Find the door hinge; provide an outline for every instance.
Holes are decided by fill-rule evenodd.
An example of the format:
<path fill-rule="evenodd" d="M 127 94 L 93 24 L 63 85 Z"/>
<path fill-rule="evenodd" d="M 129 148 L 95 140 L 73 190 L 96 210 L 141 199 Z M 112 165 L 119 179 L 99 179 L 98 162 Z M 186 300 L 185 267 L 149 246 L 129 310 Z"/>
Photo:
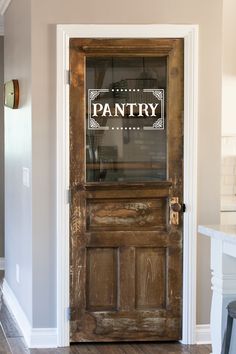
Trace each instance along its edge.
<path fill-rule="evenodd" d="M 186 204 L 184 202 L 182 205 L 182 212 L 185 213 L 186 211 Z"/>
<path fill-rule="evenodd" d="M 66 76 L 65 74 L 66 78 L 65 81 L 67 85 L 70 85 L 71 81 L 71 71 L 70 70 L 66 70 Z"/>
<path fill-rule="evenodd" d="M 71 309 L 69 306 L 66 310 L 66 315 L 67 321 L 70 321 L 71 319 Z"/>
<path fill-rule="evenodd" d="M 71 189 L 67 189 L 67 203 L 70 204 L 71 204 Z"/>

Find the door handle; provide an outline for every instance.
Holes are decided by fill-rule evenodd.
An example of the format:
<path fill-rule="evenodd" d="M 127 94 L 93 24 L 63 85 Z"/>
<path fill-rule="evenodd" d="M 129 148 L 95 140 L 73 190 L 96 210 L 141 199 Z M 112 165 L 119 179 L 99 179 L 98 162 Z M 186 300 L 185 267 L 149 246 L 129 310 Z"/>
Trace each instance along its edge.
<path fill-rule="evenodd" d="M 179 202 L 179 198 L 177 197 L 171 197 L 169 202 L 170 212 L 170 224 L 175 225 L 179 225 L 179 214 L 182 210 L 183 211 L 182 205 Z"/>
<path fill-rule="evenodd" d="M 180 212 L 182 209 L 181 203 L 180 205 L 178 202 L 174 202 L 172 203 L 171 204 L 171 210 L 174 212 Z"/>

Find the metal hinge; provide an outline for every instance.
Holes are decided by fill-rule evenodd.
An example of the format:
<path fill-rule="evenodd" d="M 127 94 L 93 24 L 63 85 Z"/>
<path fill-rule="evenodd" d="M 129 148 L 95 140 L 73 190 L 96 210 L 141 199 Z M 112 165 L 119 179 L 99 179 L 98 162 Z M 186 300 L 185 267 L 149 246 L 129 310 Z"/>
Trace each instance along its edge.
<path fill-rule="evenodd" d="M 67 189 L 67 203 L 70 204 L 71 204 L 71 189 Z"/>
<path fill-rule="evenodd" d="M 71 81 L 71 71 L 70 70 L 66 70 L 66 71 L 65 75 L 66 73 L 65 77 L 66 75 L 66 80 L 65 81 L 67 85 L 70 85 Z"/>
<path fill-rule="evenodd" d="M 184 202 L 182 205 L 182 212 L 185 213 L 186 211 L 186 204 Z"/>
<path fill-rule="evenodd" d="M 66 315 L 67 321 L 70 321 L 71 319 L 71 309 L 69 306 L 66 310 Z"/>

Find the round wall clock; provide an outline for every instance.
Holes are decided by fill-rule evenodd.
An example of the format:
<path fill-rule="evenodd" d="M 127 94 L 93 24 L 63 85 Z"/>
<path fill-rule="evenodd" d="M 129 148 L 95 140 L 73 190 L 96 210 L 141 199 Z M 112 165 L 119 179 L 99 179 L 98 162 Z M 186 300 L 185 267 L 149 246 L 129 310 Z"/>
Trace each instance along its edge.
<path fill-rule="evenodd" d="M 19 105 L 19 84 L 18 80 L 12 80 L 7 82 L 6 82 L 4 86 L 4 102 L 5 106 L 6 106 L 13 109 L 17 109 Z"/>

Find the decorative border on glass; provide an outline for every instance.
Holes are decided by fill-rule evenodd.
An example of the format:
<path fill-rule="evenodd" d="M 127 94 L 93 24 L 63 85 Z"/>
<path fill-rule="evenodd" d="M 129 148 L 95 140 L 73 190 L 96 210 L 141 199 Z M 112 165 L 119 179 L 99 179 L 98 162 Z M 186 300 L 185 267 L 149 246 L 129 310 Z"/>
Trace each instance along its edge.
<path fill-rule="evenodd" d="M 92 107 L 92 101 L 93 101 L 99 96 L 101 92 L 109 92 L 109 89 L 88 89 L 88 130 L 109 130 L 109 127 L 101 127 L 100 125 L 95 118 L 91 117 Z"/>
<path fill-rule="evenodd" d="M 112 116 L 110 108 L 109 103 L 105 103 L 104 108 L 101 103 L 92 104 L 92 102 L 102 93 L 109 93 L 111 90 L 113 95 L 115 91 L 141 91 L 144 93 L 152 93 L 157 100 L 155 107 L 152 103 L 124 103 L 114 103 L 118 106 L 116 111 L 122 114 L 122 109 L 124 112 L 124 106 L 130 106 L 130 117 L 134 117 L 133 113 L 133 109 L 134 105 L 139 107 L 139 113 L 138 117 L 142 116 L 140 113 L 143 105 L 146 107 L 150 106 L 152 113 L 149 117 L 156 117 L 155 110 L 160 103 L 160 112 L 159 116 L 155 122 L 151 125 L 142 127 L 143 130 L 164 130 L 164 89 L 119 89 L 121 90 L 115 89 L 88 89 L 88 130 L 110 130 L 109 126 L 101 126 L 97 120 L 98 115 L 97 112 L 103 110 L 102 116 L 110 117 Z M 92 105 L 95 106 L 99 105 L 100 107 L 93 110 L 96 114 L 92 114 L 92 109 Z M 129 128 L 118 127 L 116 129 L 127 129 Z M 139 131 L 140 127 L 137 128 Z M 116 117 L 118 116 L 116 112 Z M 114 130 L 114 127 L 111 128 Z M 135 129 L 135 127 L 132 128 Z"/>
<path fill-rule="evenodd" d="M 161 107 L 161 117 L 160 117 L 153 123 L 152 127 L 146 126 L 142 128 L 145 130 L 164 130 L 164 89 L 144 89 L 143 92 L 152 92 L 155 97 L 160 101 Z"/>

